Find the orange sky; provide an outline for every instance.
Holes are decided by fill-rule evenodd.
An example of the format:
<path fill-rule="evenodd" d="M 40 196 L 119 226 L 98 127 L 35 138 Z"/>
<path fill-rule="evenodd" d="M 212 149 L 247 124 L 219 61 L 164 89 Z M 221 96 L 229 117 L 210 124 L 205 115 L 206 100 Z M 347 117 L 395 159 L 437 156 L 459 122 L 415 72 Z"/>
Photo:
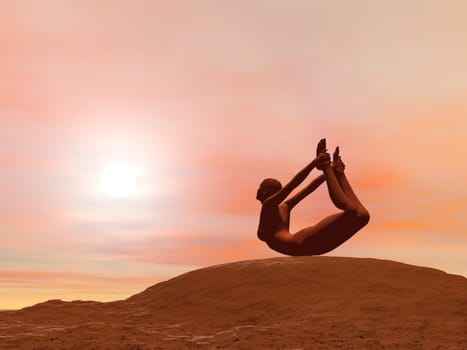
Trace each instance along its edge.
<path fill-rule="evenodd" d="M 463 210 L 467 207 L 467 168 L 464 164 L 467 147 L 467 34 L 466 1 L 351 1 L 81 1 L 40 1 L 13 0 L 0 3 L 0 236 L 0 309 L 22 307 L 52 298 L 110 300 L 125 298 L 155 283 L 195 268 L 228 261 L 278 256 L 256 238 L 259 203 L 254 199 L 257 186 L 264 177 L 276 177 L 284 183 L 313 158 L 317 141 L 326 136 L 330 150 L 339 144 L 351 184 L 371 214 L 370 224 L 330 255 L 375 257 L 440 268 L 448 272 L 467 275 L 467 226 Z M 113 200 L 96 190 L 103 167 L 115 161 L 123 161 L 140 166 L 139 193 L 127 199 Z M 303 229 L 335 211 L 323 186 L 298 206 L 292 216 L 291 230 Z"/>

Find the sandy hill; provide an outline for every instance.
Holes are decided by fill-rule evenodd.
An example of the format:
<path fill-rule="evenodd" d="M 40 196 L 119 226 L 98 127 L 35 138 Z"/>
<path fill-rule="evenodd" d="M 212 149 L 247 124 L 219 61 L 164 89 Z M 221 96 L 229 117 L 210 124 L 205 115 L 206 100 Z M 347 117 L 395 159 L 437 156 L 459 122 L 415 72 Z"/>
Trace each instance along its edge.
<path fill-rule="evenodd" d="M 53 300 L 17 311 L 0 313 L 0 349 L 256 349 L 467 349 L 467 279 L 434 269 L 375 259 L 328 257 L 286 257 L 230 263 L 196 270 L 155 285 L 125 300 L 109 303 L 87 302 L 82 301 L 68 302 Z"/>

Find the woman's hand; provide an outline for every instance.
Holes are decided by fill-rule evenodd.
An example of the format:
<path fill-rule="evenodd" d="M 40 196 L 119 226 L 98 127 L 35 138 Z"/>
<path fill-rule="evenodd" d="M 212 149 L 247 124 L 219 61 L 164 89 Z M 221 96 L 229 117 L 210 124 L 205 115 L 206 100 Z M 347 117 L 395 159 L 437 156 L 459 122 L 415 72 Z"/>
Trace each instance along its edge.
<path fill-rule="evenodd" d="M 330 154 L 324 151 L 319 154 L 318 155 L 315 159 L 316 168 L 320 170 L 323 170 L 325 167 L 330 166 L 331 162 Z"/>

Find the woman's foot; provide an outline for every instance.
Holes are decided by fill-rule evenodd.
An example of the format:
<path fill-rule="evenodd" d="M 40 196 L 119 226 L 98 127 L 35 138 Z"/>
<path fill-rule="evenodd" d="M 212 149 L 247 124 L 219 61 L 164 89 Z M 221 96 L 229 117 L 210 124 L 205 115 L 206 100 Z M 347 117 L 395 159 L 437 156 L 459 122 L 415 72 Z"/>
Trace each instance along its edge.
<path fill-rule="evenodd" d="M 319 142 L 317 146 L 316 152 L 316 156 L 327 151 L 326 146 L 326 139 L 324 138 L 322 138 Z"/>
<path fill-rule="evenodd" d="M 343 163 L 341 158 L 339 154 L 339 146 L 337 146 L 333 154 L 333 159 L 332 166 L 335 172 L 339 173 L 343 173 L 345 168 L 345 164 Z"/>

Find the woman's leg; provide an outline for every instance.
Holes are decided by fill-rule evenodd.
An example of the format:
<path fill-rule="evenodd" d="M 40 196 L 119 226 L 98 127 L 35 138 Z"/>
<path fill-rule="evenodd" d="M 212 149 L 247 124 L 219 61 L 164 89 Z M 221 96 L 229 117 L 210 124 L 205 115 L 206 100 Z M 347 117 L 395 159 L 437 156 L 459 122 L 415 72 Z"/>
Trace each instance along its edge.
<path fill-rule="evenodd" d="M 348 181 L 344 172 L 343 171 L 340 173 L 336 173 L 336 178 L 337 178 L 340 185 L 346 195 L 357 207 L 358 212 L 363 214 L 364 213 L 368 214 L 367 210 L 359 200 L 352 189 Z"/>
<path fill-rule="evenodd" d="M 348 199 L 352 201 L 357 208 L 358 212 L 362 215 L 369 215 L 367 210 L 359 200 L 353 190 L 351 186 L 346 177 L 344 170 L 345 166 L 339 154 L 339 147 L 337 147 L 333 155 L 333 167 L 334 173 L 341 187 Z"/>
<path fill-rule="evenodd" d="M 326 154 L 327 157 L 322 158 L 316 166 L 317 169 L 322 170 L 325 176 L 326 181 L 329 193 L 331 200 L 336 207 L 345 211 L 355 211 L 358 209 L 351 200 L 347 197 L 334 173 L 334 165 L 335 164 L 331 165 L 329 154 L 326 148 L 326 139 L 322 138 L 317 146 L 317 157 L 322 154 Z M 337 148 L 333 155 L 334 160 L 338 154 L 338 148 Z M 342 161 L 337 165 L 343 165 Z"/>
<path fill-rule="evenodd" d="M 331 165 L 328 165 L 323 168 L 323 171 L 325 176 L 329 194 L 332 201 L 336 207 L 345 211 L 346 212 L 350 211 L 357 212 L 357 206 L 348 198 L 340 184 Z"/>
<path fill-rule="evenodd" d="M 332 201 L 339 208 L 343 210 L 343 212 L 331 215 L 320 221 L 317 225 L 305 228 L 293 235 L 293 239 L 299 248 L 300 254 L 293 255 L 317 255 L 324 254 L 336 248 L 346 241 L 367 224 L 369 220 L 369 216 L 368 212 L 357 198 L 347 180 L 343 171 L 344 165 L 341 161 L 336 148 L 334 167 L 326 166 L 322 169 L 325 175 L 329 193 Z M 338 160 L 343 164 L 337 164 Z"/>
<path fill-rule="evenodd" d="M 362 228 L 368 223 L 368 216 L 360 215 L 355 212 L 348 211 L 331 215 L 320 221 L 317 225 L 305 228 L 294 234 L 293 239 L 298 247 L 299 254 L 293 255 L 319 255 L 324 254 L 336 248 L 346 241 Z"/>

